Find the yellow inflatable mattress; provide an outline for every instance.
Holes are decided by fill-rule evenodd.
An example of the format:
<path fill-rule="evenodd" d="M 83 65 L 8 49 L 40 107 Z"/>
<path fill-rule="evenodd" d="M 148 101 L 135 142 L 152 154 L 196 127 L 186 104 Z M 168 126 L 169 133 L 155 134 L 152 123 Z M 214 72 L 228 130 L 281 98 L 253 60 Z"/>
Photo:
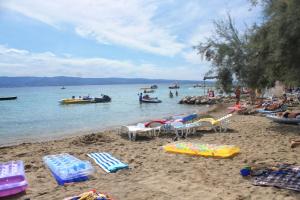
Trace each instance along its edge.
<path fill-rule="evenodd" d="M 239 153 L 240 149 L 237 147 L 233 145 L 224 145 L 204 144 L 199 143 L 183 142 L 177 142 L 169 144 L 168 144 L 164 146 L 163 147 L 165 151 L 173 153 L 177 153 L 193 155 L 200 156 L 210 157 L 225 158 L 231 157 Z"/>

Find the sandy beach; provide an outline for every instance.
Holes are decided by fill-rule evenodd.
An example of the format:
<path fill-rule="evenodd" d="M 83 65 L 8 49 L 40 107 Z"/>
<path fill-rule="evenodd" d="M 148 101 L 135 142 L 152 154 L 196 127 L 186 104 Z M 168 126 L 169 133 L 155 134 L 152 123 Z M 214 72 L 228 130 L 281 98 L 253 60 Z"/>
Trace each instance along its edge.
<path fill-rule="evenodd" d="M 211 131 L 204 130 L 188 137 L 185 141 L 216 144 L 231 144 L 240 147 L 241 151 L 237 156 L 227 159 L 218 159 L 165 153 L 161 146 L 173 142 L 174 135 L 166 135 L 154 138 L 140 137 L 134 142 L 128 141 L 127 137 L 121 137 L 114 130 L 52 141 L 32 143 L 24 143 L 19 145 L 0 148 L 0 161 L 24 160 L 26 173 L 29 184 L 26 194 L 22 194 L 9 199 L 61 199 L 93 189 L 111 194 L 116 200 L 177 199 L 203 199 L 207 200 L 236 199 L 268 199 L 287 200 L 300 199 L 300 194 L 293 191 L 268 187 L 253 186 L 250 181 L 242 177 L 239 172 L 242 167 L 260 164 L 287 163 L 300 164 L 300 146 L 290 149 L 289 138 L 300 138 L 300 126 L 286 125 L 280 125 L 272 122 L 264 117 L 258 116 L 252 116 L 234 115 L 231 120 L 228 133 L 215 133 Z M 43 163 L 42 156 L 59 153 L 69 153 L 83 160 L 89 160 L 96 170 L 90 180 L 65 186 L 59 186 Z M 108 152 L 123 161 L 129 164 L 129 170 L 122 170 L 112 174 L 107 174 L 85 155 L 91 152 Z M 210 113 L 216 117 L 224 115 L 224 111 Z"/>

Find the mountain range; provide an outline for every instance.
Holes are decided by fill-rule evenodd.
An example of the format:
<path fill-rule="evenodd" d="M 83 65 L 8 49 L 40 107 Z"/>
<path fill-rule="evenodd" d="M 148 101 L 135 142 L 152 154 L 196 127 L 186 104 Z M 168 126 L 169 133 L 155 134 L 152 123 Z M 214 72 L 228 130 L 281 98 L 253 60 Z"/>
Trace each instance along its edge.
<path fill-rule="evenodd" d="M 180 84 L 185 83 L 189 83 L 193 84 L 198 83 L 202 83 L 202 81 L 190 80 L 176 80 L 156 79 L 134 78 L 92 78 L 70 77 L 63 76 L 51 77 L 10 77 L 0 76 L 0 87 L 19 87 L 42 86 L 60 86 L 83 85 L 97 85 L 120 84 L 147 84 L 170 83 L 174 83 L 176 82 Z"/>

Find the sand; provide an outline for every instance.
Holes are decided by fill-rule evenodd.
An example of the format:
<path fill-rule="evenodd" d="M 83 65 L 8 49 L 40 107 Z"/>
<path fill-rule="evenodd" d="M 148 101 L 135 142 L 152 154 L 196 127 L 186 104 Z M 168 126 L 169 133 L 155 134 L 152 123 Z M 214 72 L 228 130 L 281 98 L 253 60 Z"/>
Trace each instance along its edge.
<path fill-rule="evenodd" d="M 0 148 L 0 161 L 21 160 L 25 162 L 26 173 L 29 184 L 26 194 L 16 196 L 10 199 L 60 199 L 93 189 L 110 193 L 116 200 L 177 199 L 193 200 L 198 199 L 212 200 L 231 199 L 262 199 L 287 200 L 300 199 L 300 193 L 292 191 L 270 187 L 253 186 L 250 181 L 241 177 L 239 171 L 243 166 L 260 164 L 287 163 L 300 164 L 300 146 L 290 149 L 289 138 L 300 138 L 300 126 L 276 124 L 261 116 L 251 116 L 233 115 L 230 124 L 230 130 L 226 133 L 216 133 L 205 130 L 188 137 L 185 141 L 220 144 L 230 144 L 239 146 L 241 150 L 240 154 L 230 159 L 218 159 L 172 154 L 163 151 L 162 146 L 172 141 L 174 135 L 167 135 L 154 138 L 144 137 L 138 137 L 136 142 L 128 141 L 126 137 L 122 137 L 112 130 L 107 132 L 74 137 L 60 140 L 34 143 L 26 143 L 14 146 Z M 91 161 L 96 170 L 90 180 L 65 186 L 58 186 L 56 182 L 42 162 L 42 157 L 49 154 L 57 154 L 60 153 L 69 153 L 82 159 Z M 130 170 L 122 170 L 113 174 L 107 174 L 85 155 L 91 152 L 100 152 L 102 151 L 109 152 L 116 157 L 129 164 Z M 223 113 L 217 112 L 213 116 L 219 116 Z"/>

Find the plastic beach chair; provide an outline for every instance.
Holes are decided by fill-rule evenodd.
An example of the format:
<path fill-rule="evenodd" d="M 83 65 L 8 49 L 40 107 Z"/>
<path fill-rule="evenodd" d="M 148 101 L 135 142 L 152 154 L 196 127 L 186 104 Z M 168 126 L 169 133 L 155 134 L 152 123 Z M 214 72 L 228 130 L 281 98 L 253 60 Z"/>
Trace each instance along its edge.
<path fill-rule="evenodd" d="M 143 125 L 145 124 L 140 123 L 139 124 L 130 126 L 122 126 L 121 129 L 121 133 L 127 133 L 128 135 L 129 140 L 134 141 L 135 141 L 136 137 L 137 134 L 142 133 L 146 133 L 150 134 L 154 132 L 154 129 L 152 128 L 148 128 Z"/>
<path fill-rule="evenodd" d="M 176 121 L 176 122 L 171 123 L 171 128 L 170 130 L 175 132 L 176 138 L 179 138 L 180 136 L 180 134 L 179 136 L 180 132 L 182 137 L 187 137 L 187 135 L 191 132 L 192 128 L 191 130 L 192 126 L 191 128 L 188 124 L 184 124 L 181 122 Z"/>
<path fill-rule="evenodd" d="M 228 114 L 228 115 L 222 117 L 218 119 L 210 118 L 204 118 L 197 121 L 197 122 L 201 122 L 201 126 L 205 126 L 207 125 L 211 127 L 216 133 L 217 131 L 218 126 L 219 128 L 221 133 L 223 128 L 224 132 L 226 132 L 228 127 L 229 122 L 229 118 L 232 117 L 232 114 Z"/>

